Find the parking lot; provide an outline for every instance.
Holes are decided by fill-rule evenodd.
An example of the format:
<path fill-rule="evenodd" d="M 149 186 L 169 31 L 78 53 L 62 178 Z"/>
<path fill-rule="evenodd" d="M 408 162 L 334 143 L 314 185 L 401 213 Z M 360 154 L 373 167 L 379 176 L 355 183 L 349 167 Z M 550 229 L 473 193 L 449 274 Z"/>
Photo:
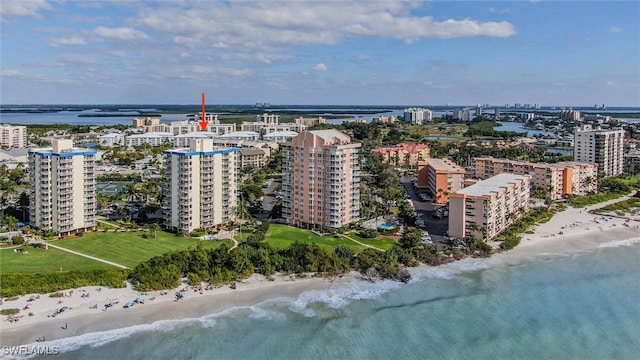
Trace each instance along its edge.
<path fill-rule="evenodd" d="M 433 241 L 440 244 L 444 243 L 445 235 L 448 231 L 448 217 L 445 217 L 445 211 L 444 207 L 440 205 L 436 205 L 429 201 L 423 201 L 412 184 L 412 178 L 405 175 L 400 178 L 401 182 L 414 204 L 417 215 L 417 225 L 424 230 L 428 231 Z"/>
<path fill-rule="evenodd" d="M 263 212 L 256 217 L 263 219 L 266 219 L 275 205 L 280 199 L 279 192 L 281 188 L 281 180 L 272 179 L 268 184 L 266 188 L 263 187 L 264 196 L 263 197 L 262 204 Z"/>

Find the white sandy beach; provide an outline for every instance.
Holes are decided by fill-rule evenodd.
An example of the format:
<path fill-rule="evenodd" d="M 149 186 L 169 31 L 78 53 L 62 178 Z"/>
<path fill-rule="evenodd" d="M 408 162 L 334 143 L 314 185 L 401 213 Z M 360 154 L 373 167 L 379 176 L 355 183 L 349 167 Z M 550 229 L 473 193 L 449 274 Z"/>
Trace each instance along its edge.
<path fill-rule="evenodd" d="M 277 276 L 273 282 L 256 273 L 234 290 L 227 286 L 205 291 L 201 294 L 190 288 L 182 300 L 175 302 L 175 293 L 186 286 L 168 291 L 167 296 L 158 291 L 142 294 L 130 288 L 116 289 L 103 288 L 99 293 L 96 287 L 75 288 L 70 296 L 61 298 L 50 298 L 47 294 L 34 301 L 27 301 L 34 293 L 12 301 L 4 301 L 0 309 L 18 308 L 22 309 L 29 304 L 31 309 L 19 311 L 20 321 L 11 323 L 3 318 L 0 322 L 0 346 L 30 344 L 43 336 L 48 341 L 87 333 L 117 329 L 142 324 L 151 324 L 157 321 L 196 318 L 220 312 L 235 307 L 256 305 L 267 300 L 279 298 L 293 298 L 310 289 L 328 289 L 336 279 L 322 278 L 311 278 L 297 279 L 287 276 Z M 521 244 L 514 249 L 497 255 L 495 260 L 511 262 L 546 254 L 555 254 L 586 250 L 618 242 L 640 240 L 640 221 L 630 221 L 620 218 L 590 214 L 590 208 L 582 209 L 569 208 L 556 214 L 550 221 L 534 228 L 534 234 L 524 234 Z M 142 298 L 145 302 L 126 309 L 122 305 L 137 298 Z M 55 317 L 47 317 L 63 305 L 70 308 Z M 359 275 L 353 272 L 338 281 L 346 281 Z M 119 302 L 104 311 L 104 305 L 115 301 Z M 97 309 L 89 309 L 93 305 L 97 305 Z"/>
<path fill-rule="evenodd" d="M 23 316 L 16 322 L 9 322 L 5 315 L 0 323 L 0 346 L 13 346 L 34 343 L 42 336 L 48 341 L 93 332 L 111 330 L 141 324 L 150 324 L 156 321 L 195 318 L 219 312 L 230 308 L 255 305 L 268 300 L 286 297 L 293 298 L 307 290 L 328 288 L 333 280 L 328 278 L 297 278 L 286 276 L 277 276 L 275 281 L 271 281 L 261 275 L 255 274 L 244 282 L 238 283 L 236 289 L 232 289 L 228 286 L 203 291 L 202 294 L 189 288 L 181 300 L 175 302 L 175 294 L 186 286 L 168 291 L 168 295 L 161 295 L 160 291 L 141 293 L 132 289 L 129 285 L 125 288 L 115 289 L 92 287 L 85 287 L 64 292 L 69 296 L 60 298 L 50 298 L 48 294 L 42 295 L 36 300 L 28 301 L 34 294 L 29 294 L 12 301 L 4 301 L 0 309 L 23 308 L 30 304 L 30 309 L 20 311 L 19 316 Z M 139 297 L 145 304 L 136 304 L 130 308 L 122 308 L 127 303 Z M 55 317 L 47 316 L 64 306 L 70 308 Z M 105 310 L 104 304 L 118 302 Z M 90 309 L 94 305 L 98 306 L 94 309 Z M 90 296 L 82 297 L 83 293 Z"/>

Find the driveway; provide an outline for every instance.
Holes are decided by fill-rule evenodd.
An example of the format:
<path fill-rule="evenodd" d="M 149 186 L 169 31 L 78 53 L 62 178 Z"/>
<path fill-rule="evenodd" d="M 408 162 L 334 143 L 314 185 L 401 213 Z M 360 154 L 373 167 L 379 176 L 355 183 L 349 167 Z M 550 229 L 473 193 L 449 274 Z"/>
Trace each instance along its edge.
<path fill-rule="evenodd" d="M 414 204 L 418 219 L 425 222 L 423 229 L 428 231 L 431 236 L 433 241 L 441 243 L 445 240 L 444 234 L 448 231 L 448 217 L 439 217 L 434 214 L 435 208 L 440 207 L 431 203 L 432 202 L 421 201 L 416 190 L 412 184 L 412 177 L 405 175 L 400 177 L 400 182 L 411 197 L 411 199 Z"/>

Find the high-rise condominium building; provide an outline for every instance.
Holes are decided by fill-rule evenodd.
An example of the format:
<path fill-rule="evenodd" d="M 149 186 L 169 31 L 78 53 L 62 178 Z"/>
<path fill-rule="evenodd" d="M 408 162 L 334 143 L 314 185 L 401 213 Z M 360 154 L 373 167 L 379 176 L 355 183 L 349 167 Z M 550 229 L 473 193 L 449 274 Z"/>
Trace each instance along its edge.
<path fill-rule="evenodd" d="M 421 125 L 432 120 L 433 114 L 431 110 L 423 108 L 416 108 L 412 107 L 404 109 L 404 121 L 416 125 Z"/>
<path fill-rule="evenodd" d="M 580 162 L 598 163 L 599 176 L 605 177 L 618 175 L 624 172 L 624 129 L 610 130 L 593 129 L 590 125 L 583 125 L 575 129 L 574 136 L 574 160 Z"/>
<path fill-rule="evenodd" d="M 551 200 L 557 200 L 562 198 L 566 195 L 585 195 L 591 192 L 597 191 L 598 169 L 598 165 L 594 163 L 573 162 L 545 163 L 535 163 L 505 159 L 498 159 L 490 157 L 473 158 L 475 177 L 482 179 L 486 179 L 502 173 L 508 173 L 520 175 L 532 175 L 531 190 L 539 189 L 545 192 Z"/>
<path fill-rule="evenodd" d="M 283 144 L 285 155 L 283 162 L 283 216 L 290 225 L 309 228 L 338 228 L 359 220 L 360 210 L 360 172 L 358 155 L 361 144 L 352 142 L 350 137 L 339 131 L 332 130 L 304 131 L 287 143 Z"/>
<path fill-rule="evenodd" d="M 95 229 L 96 197 L 96 189 L 94 173 L 95 150 L 75 148 L 71 139 L 53 139 L 51 148 L 29 149 L 30 208 L 30 220 L 31 226 L 41 229 L 50 230 L 61 236 L 70 234 L 74 232 Z"/>
<path fill-rule="evenodd" d="M 485 241 L 493 239 L 528 211 L 528 203 L 530 195 L 529 185 L 530 175 L 517 175 L 503 173 L 482 181 L 451 194 L 449 202 L 449 235 L 456 238 L 470 237 Z"/>
<path fill-rule="evenodd" d="M 235 215 L 237 191 L 237 168 L 236 161 L 238 148 L 217 148 L 213 146 L 213 139 L 195 139 L 190 142 L 189 148 L 165 150 L 164 154 L 165 172 L 163 190 L 164 199 L 163 208 L 164 225 L 169 230 L 181 233 L 189 233 L 196 229 L 212 229 L 233 219 Z"/>
<path fill-rule="evenodd" d="M 26 126 L 16 126 L 4 124 L 5 125 L 0 125 L 0 147 L 15 148 L 22 148 L 26 147 L 27 143 L 27 133 Z"/>

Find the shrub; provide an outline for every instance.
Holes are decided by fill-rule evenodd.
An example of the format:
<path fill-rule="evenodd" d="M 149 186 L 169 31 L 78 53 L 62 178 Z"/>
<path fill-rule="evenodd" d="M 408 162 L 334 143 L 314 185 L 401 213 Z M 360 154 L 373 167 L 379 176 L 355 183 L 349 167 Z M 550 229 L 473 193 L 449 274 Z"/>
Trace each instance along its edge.
<path fill-rule="evenodd" d="M 376 238 L 379 234 L 379 232 L 374 229 L 363 229 L 359 231 L 358 236 L 362 237 L 363 238 Z"/>
<path fill-rule="evenodd" d="M 0 310 L 0 315 L 8 315 L 10 316 L 18 314 L 20 310 L 15 308 L 11 308 L 13 309 L 4 309 Z"/>
<path fill-rule="evenodd" d="M 521 240 L 521 236 L 508 236 L 510 237 L 506 237 L 506 239 L 500 245 L 502 249 L 509 250 L 514 248 L 519 244 Z"/>
<path fill-rule="evenodd" d="M 17 236 L 12 236 L 11 240 L 14 246 L 15 245 L 20 245 L 24 244 L 24 240 L 23 237 L 19 236 L 15 235 Z"/>
<path fill-rule="evenodd" d="M 67 289 L 76 288 L 84 286 L 102 286 L 114 288 L 120 288 L 125 286 L 125 281 L 130 271 L 118 269 L 110 269 L 108 270 L 74 271 L 64 272 L 3 274 L 1 280 L 0 296 L 8 296 L 21 295 L 31 293 L 38 293 L 42 294 Z M 49 297 L 61 297 L 63 293 L 54 293 Z"/>

